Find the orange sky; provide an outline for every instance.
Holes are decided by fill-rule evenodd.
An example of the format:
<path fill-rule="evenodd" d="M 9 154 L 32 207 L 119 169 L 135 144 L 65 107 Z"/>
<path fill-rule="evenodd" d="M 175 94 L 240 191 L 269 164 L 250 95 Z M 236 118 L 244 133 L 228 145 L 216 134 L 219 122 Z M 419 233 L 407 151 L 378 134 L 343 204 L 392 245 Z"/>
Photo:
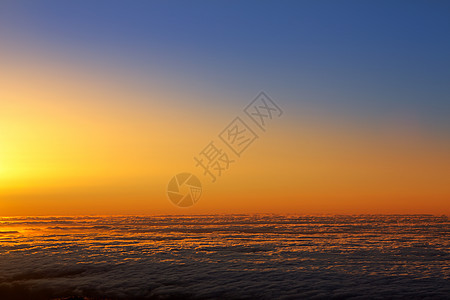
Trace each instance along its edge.
<path fill-rule="evenodd" d="M 193 157 L 226 126 L 259 91 L 240 102 L 208 102 L 208 97 L 227 99 L 228 95 L 211 90 L 200 94 L 183 87 L 173 90 L 170 81 L 163 86 L 140 84 L 155 77 L 154 73 L 143 78 L 140 72 L 124 68 L 112 73 L 98 65 L 54 59 L 45 56 L 29 57 L 29 61 L 22 61 L 16 55 L 4 52 L 0 59 L 2 67 L 0 74 L 0 215 L 135 214 L 265 213 L 417 213 L 450 214 L 450 141 L 429 134 L 409 120 L 394 119 L 381 124 L 361 121 L 326 109 L 308 106 L 289 107 L 282 97 L 272 95 L 287 113 L 274 121 L 272 125 L 216 183 L 212 184 L 195 165 Z M 188 209 L 177 208 L 166 197 L 166 186 L 171 176 L 184 171 L 197 174 L 204 186 L 202 198 L 195 206 Z"/>

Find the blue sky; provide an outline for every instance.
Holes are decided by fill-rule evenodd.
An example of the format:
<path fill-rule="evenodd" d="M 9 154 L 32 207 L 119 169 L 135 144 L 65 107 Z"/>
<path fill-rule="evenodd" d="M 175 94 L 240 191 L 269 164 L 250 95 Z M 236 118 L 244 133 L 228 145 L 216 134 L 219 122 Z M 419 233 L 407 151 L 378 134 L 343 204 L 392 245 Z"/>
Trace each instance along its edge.
<path fill-rule="evenodd" d="M 310 102 L 346 114 L 377 119 L 388 113 L 407 114 L 431 129 L 447 131 L 450 127 L 450 84 L 450 3 L 443 1 L 205 1 L 136 1 L 132 3 L 123 1 L 78 1 L 69 3 L 58 1 L 4 1 L 0 6 L 0 34 L 22 36 L 75 51 L 84 51 L 115 57 L 133 65 L 154 64 L 174 70 L 182 77 L 225 89 L 251 91 L 263 89 L 279 95 L 291 103 L 292 107 L 301 109 L 301 104 Z"/>
<path fill-rule="evenodd" d="M 239 166 L 229 172 L 234 174 L 213 188 L 193 213 L 253 212 L 352 213 L 448 213 L 450 156 L 450 3 L 443 1 L 97 1 L 6 1 L 0 2 L 0 81 L 0 134 L 0 181 L 5 183 L 3 206 L 10 207 L 6 214 L 125 213 L 173 213 L 175 208 L 166 199 L 166 183 L 178 172 L 195 172 L 192 158 L 262 90 L 275 100 L 285 113 Z M 61 207 L 60 197 L 68 201 Z M 42 201 L 31 202 L 38 196 Z"/>

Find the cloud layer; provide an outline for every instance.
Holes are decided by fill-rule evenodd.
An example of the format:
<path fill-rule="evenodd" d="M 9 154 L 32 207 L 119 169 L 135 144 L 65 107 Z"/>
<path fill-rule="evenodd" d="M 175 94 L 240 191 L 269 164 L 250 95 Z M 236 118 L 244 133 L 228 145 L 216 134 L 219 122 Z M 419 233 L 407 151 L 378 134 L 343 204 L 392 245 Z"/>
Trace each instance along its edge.
<path fill-rule="evenodd" d="M 450 294 L 449 244 L 448 240 L 449 224 L 447 217 L 415 216 L 259 216 L 137 217 L 115 217 L 3 218 L 0 227 L 0 299 L 44 299 L 77 297 L 89 299 L 282 299 L 404 298 L 419 299 L 424 298 L 443 299 Z"/>

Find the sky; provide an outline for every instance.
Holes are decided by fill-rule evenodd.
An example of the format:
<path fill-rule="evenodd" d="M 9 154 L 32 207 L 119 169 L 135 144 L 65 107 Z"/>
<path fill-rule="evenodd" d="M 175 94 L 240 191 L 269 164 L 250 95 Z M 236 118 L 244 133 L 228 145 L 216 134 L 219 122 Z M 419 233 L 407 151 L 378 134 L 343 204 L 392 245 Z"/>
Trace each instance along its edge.
<path fill-rule="evenodd" d="M 450 214 L 450 3 L 443 1 L 135 1 L 6 1 L 0 2 L 0 215 L 149 214 L 272 213 L 321 214 L 354 214 L 403 213 Z M 202 183 L 201 199 L 189 208 L 176 207 L 167 197 L 167 185 L 173 176 L 184 172 L 193 173 Z M 258 138 L 238 157 L 221 143 L 219 135 L 238 116 L 253 129 Z M 235 161 L 213 182 L 194 161 L 212 140 Z M 267 130 L 263 131 L 245 114 L 244 109 L 263 90 L 284 112 L 269 121 Z"/>

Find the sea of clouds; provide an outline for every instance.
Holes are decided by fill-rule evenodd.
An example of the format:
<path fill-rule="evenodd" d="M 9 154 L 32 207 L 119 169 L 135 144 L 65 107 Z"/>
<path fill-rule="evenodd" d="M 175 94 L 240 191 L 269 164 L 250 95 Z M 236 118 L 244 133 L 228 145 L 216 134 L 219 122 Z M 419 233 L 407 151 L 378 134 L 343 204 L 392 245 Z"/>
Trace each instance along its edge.
<path fill-rule="evenodd" d="M 447 216 L 314 216 L 232 215 L 183 217 L 171 216 L 148 217 L 70 217 L 2 218 L 0 224 L 0 299 L 368 299 L 450 299 L 450 224 Z"/>

